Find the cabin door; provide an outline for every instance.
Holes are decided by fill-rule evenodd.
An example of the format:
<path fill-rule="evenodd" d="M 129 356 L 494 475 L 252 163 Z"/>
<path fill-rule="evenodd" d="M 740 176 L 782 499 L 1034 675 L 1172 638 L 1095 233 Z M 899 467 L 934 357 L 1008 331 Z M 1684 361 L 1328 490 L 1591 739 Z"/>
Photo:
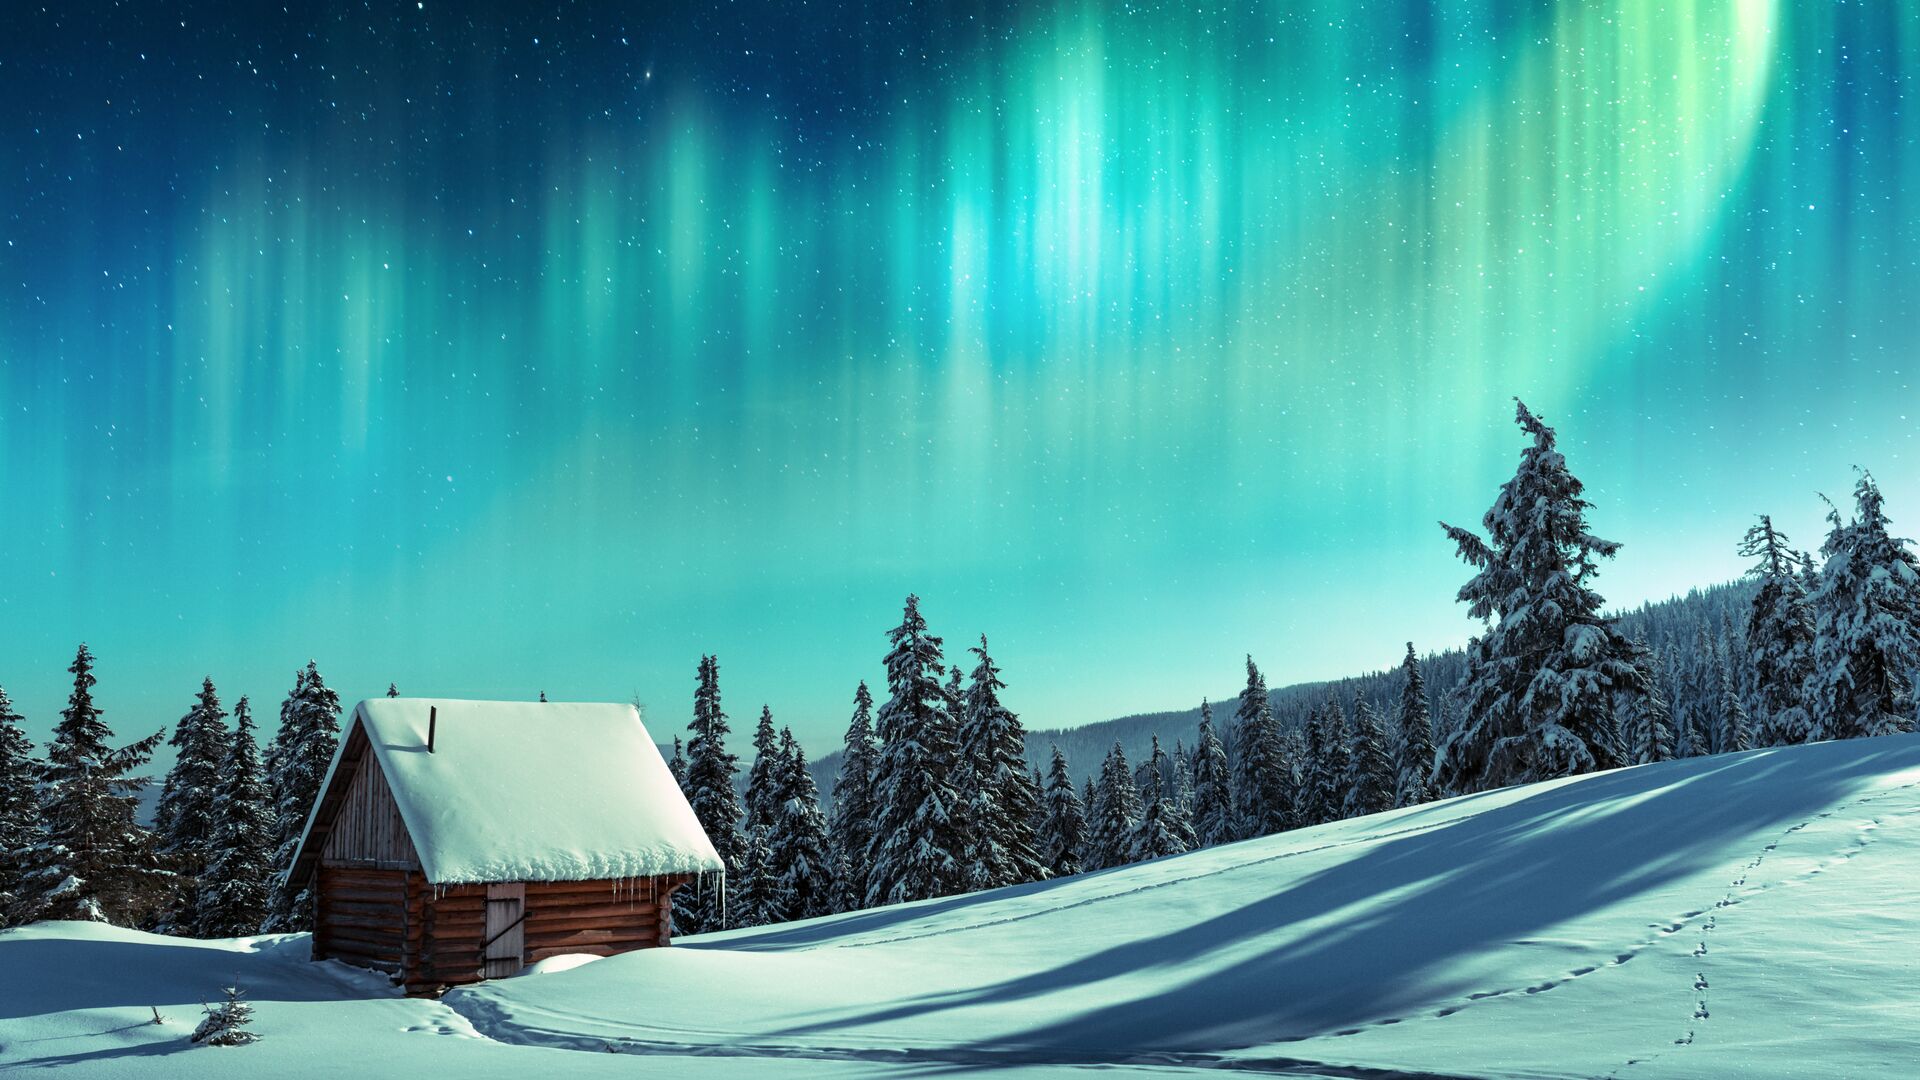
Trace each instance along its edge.
<path fill-rule="evenodd" d="M 484 954 L 483 975 L 486 979 L 514 975 L 523 967 L 524 946 L 525 890 L 524 883 L 489 884 L 486 905 L 485 931 L 487 944 Z"/>

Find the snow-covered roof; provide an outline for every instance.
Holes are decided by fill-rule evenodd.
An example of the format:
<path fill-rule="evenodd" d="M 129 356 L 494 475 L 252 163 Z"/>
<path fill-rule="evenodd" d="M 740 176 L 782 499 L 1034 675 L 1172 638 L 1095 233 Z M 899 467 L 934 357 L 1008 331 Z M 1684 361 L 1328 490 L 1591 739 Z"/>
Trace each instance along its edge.
<path fill-rule="evenodd" d="M 369 750 L 380 765 L 427 879 L 435 884 L 616 879 L 717 871 L 724 865 L 631 704 L 497 702 L 402 698 L 364 700 L 354 709 L 292 866 L 295 880 L 305 879 L 325 842 L 322 814 L 332 788 L 349 780 L 352 760 Z M 433 752 L 427 749 L 430 719 L 435 728 Z"/>

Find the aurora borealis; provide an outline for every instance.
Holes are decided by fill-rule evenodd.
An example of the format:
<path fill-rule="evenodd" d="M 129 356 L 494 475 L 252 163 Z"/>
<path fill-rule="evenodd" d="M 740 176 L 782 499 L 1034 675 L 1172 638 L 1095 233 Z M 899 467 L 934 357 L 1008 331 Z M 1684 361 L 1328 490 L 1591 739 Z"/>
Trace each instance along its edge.
<path fill-rule="evenodd" d="M 276 700 L 310 655 L 349 699 L 381 692 L 646 700 L 660 736 L 684 723 L 697 656 L 717 651 L 734 715 L 765 702 L 822 750 L 837 736 L 856 679 L 879 679 L 884 630 L 913 590 L 952 649 L 989 632 L 1028 725 L 1046 728 L 1192 703 L 1234 687 L 1250 650 L 1277 684 L 1390 665 L 1404 645 L 1457 645 L 1472 628 L 1452 598 L 1463 573 L 1433 521 L 1476 521 L 1517 455 L 1513 394 L 1558 426 L 1602 533 L 1628 545 L 1599 583 L 1611 601 L 1635 602 L 1736 575 L 1735 540 L 1760 510 L 1816 545 L 1823 491 L 1847 491 L 1855 463 L 1880 476 L 1897 524 L 1920 521 L 1912 369 L 1920 344 L 1920 3 L 1752 0 L 1004 5 L 420 5 L 372 2 L 329 13 L 205 5 L 8 10 L 0 50 L 0 678 L 41 733 L 64 697 L 64 666 L 83 637 L 101 657 L 101 700 L 124 732 L 172 721 L 208 671 L 228 694 Z"/>

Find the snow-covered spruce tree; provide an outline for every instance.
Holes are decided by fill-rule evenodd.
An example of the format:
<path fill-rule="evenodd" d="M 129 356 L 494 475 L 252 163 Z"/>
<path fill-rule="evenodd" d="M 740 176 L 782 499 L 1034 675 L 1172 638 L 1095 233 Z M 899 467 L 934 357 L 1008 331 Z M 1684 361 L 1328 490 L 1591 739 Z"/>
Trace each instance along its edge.
<path fill-rule="evenodd" d="M 1684 677 L 1684 696 L 1686 704 L 1680 732 L 1684 737 L 1683 756 L 1693 757 L 1710 755 L 1713 751 L 1713 732 L 1718 723 L 1718 679 L 1719 671 L 1718 646 L 1705 624 L 1695 626 L 1695 645 L 1690 654 Z"/>
<path fill-rule="evenodd" d="M 1326 729 L 1320 706 L 1309 706 L 1301 733 L 1302 753 L 1299 780 L 1295 790 L 1294 819 L 1297 827 L 1307 827 L 1331 820 L 1333 815 L 1325 800 L 1327 792 L 1334 787 L 1327 771 Z"/>
<path fill-rule="evenodd" d="M 1192 760 L 1182 741 L 1176 738 L 1175 749 L 1171 756 L 1172 770 L 1172 795 L 1174 803 L 1191 827 L 1194 802 L 1192 778 Z"/>
<path fill-rule="evenodd" d="M 688 767 L 682 738 L 676 734 L 672 739 L 672 753 L 668 761 L 669 771 L 677 786 L 684 794 L 687 788 L 687 775 Z"/>
<path fill-rule="evenodd" d="M 1283 831 L 1292 826 L 1293 776 L 1264 679 L 1251 656 L 1246 657 L 1247 683 L 1239 698 L 1235 736 L 1239 782 L 1235 785 L 1237 834 L 1247 839 Z"/>
<path fill-rule="evenodd" d="M 1639 639 L 1633 644 L 1645 672 L 1645 692 L 1634 698 L 1631 704 L 1627 735 L 1632 764 L 1647 764 L 1670 760 L 1677 756 L 1673 718 L 1663 686 L 1662 659 Z"/>
<path fill-rule="evenodd" d="M 1844 523 L 1837 508 L 1830 511 L 1831 532 L 1822 550 L 1827 558 L 1812 605 L 1815 617 L 1814 664 L 1808 692 L 1812 713 L 1812 736 L 1818 740 L 1863 737 L 1911 730 L 1914 721 L 1913 674 L 1920 669 L 1920 566 L 1904 539 L 1891 536 L 1883 496 L 1869 473 L 1862 471 L 1854 492 L 1855 516 Z"/>
<path fill-rule="evenodd" d="M 1619 765 L 1609 735 L 1615 697 L 1644 692 L 1644 679 L 1630 643 L 1602 613 L 1603 599 L 1591 586 L 1600 559 L 1613 556 L 1620 546 L 1590 533 L 1586 517 L 1590 505 L 1555 444 L 1555 432 L 1517 401 L 1516 422 L 1532 439 L 1517 470 L 1484 517 L 1485 539 L 1468 530 L 1441 523 L 1462 559 L 1479 571 L 1458 593 L 1473 618 L 1487 621 L 1486 631 L 1468 644 L 1461 694 L 1466 713 L 1463 723 L 1441 743 L 1435 777 L 1441 790 L 1457 794 Z"/>
<path fill-rule="evenodd" d="M 1744 701 L 1734 680 L 1731 659 L 1723 659 L 1721 670 L 1721 694 L 1715 742 L 1716 752 L 1727 753 L 1744 751 L 1752 748 L 1750 724 Z"/>
<path fill-rule="evenodd" d="M 739 759 L 727 750 L 724 742 L 730 729 L 722 706 L 716 657 L 703 655 L 699 664 L 688 748 L 687 787 L 688 799 L 702 827 L 720 855 L 727 872 L 720 878 L 700 881 L 677 890 L 674 916 L 677 932 L 689 934 L 724 929 L 728 924 L 728 895 L 738 887 L 744 844 L 740 829 L 743 811 L 734 785 Z"/>
<path fill-rule="evenodd" d="M 265 917 L 273 868 L 273 820 L 269 794 L 261 764 L 248 699 L 242 696 L 232 712 L 235 724 L 220 771 L 221 785 L 213 807 L 209 839 L 210 861 L 199 878 L 194 907 L 196 918 L 194 932 L 205 937 L 238 936 L 255 932 Z"/>
<path fill-rule="evenodd" d="M 269 782 L 273 795 L 276 822 L 275 883 L 263 929 L 269 932 L 291 932 L 311 929 L 313 899 L 307 887 L 294 892 L 287 878 L 300 839 L 338 745 L 340 704 L 337 693 L 327 686 L 312 659 L 296 676 L 296 685 L 281 707 L 281 725 L 269 753 Z"/>
<path fill-rule="evenodd" d="M 1822 579 L 1821 566 L 1812 553 L 1802 550 L 1797 555 L 1803 592 L 1808 596 L 1810 606 L 1813 597 L 1819 593 Z"/>
<path fill-rule="evenodd" d="M 1321 787 L 1316 797 L 1325 814 L 1324 820 L 1338 820 L 1347 816 L 1347 794 L 1351 778 L 1353 733 L 1345 711 L 1335 691 L 1330 688 L 1328 700 L 1321 709 L 1322 769 L 1318 777 Z"/>
<path fill-rule="evenodd" d="M 1196 746 L 1193 758 L 1193 823 L 1198 843 L 1204 846 L 1226 843 L 1236 838 L 1232 800 L 1232 782 L 1226 752 L 1214 728 L 1210 704 L 1203 699 Z"/>
<path fill-rule="evenodd" d="M 1039 840 L 1041 854 L 1052 877 L 1062 877 L 1080 873 L 1086 864 L 1083 860 L 1087 831 L 1086 808 L 1073 783 L 1065 756 L 1053 746 L 1044 797 L 1045 817 Z"/>
<path fill-rule="evenodd" d="M 1384 723 L 1361 691 L 1355 695 L 1355 721 L 1352 727 L 1344 812 L 1350 817 L 1380 812 L 1393 808 L 1396 773 Z"/>
<path fill-rule="evenodd" d="M 891 648 L 886 659 L 889 697 L 878 712 L 876 726 L 881 745 L 874 781 L 876 812 L 870 845 L 869 906 L 949 895 L 965 889 L 964 853 L 966 842 L 953 783 L 958 754 L 950 708 L 952 698 L 939 681 L 944 671 L 940 638 L 929 634 L 915 595 L 906 599 L 902 622 L 888 633 Z"/>
<path fill-rule="evenodd" d="M 237 986 L 223 987 L 224 998 L 220 1004 L 206 1007 L 202 1020 L 190 1037 L 191 1043 L 222 1047 L 246 1045 L 257 1041 L 258 1035 L 251 1030 L 252 1007 Z"/>
<path fill-rule="evenodd" d="M 845 738 L 842 761 L 834 785 L 830 836 L 837 863 L 845 867 L 835 878 L 838 891 L 837 909 L 845 911 L 865 907 L 870 869 L 869 855 L 875 811 L 873 777 L 877 762 L 877 749 L 872 724 L 872 698 L 865 681 L 859 682 L 854 701 L 854 710 Z"/>
<path fill-rule="evenodd" d="M 385 695 L 389 699 L 397 698 L 399 695 L 396 684 L 391 681 Z"/>
<path fill-rule="evenodd" d="M 1151 755 L 1138 774 L 1140 815 L 1131 836 L 1129 861 L 1138 861 L 1183 853 L 1197 846 L 1190 822 L 1174 800 L 1171 788 L 1171 765 L 1156 735 L 1152 739 Z"/>
<path fill-rule="evenodd" d="M 826 821 L 820 809 L 817 786 L 809 772 L 805 755 L 789 729 L 781 730 L 779 750 L 780 766 L 775 825 L 771 833 L 770 863 L 783 907 L 779 921 L 809 918 L 833 912 L 836 883 L 833 878 Z"/>
<path fill-rule="evenodd" d="M 1412 643 L 1408 642 L 1403 667 L 1406 678 L 1399 709 L 1399 738 L 1395 793 L 1395 806 L 1412 806 L 1432 800 L 1431 774 L 1434 756 L 1433 726 L 1423 673 Z"/>
<path fill-rule="evenodd" d="M 1030 827 L 1034 840 L 1036 856 L 1042 858 L 1042 866 L 1046 865 L 1040 839 L 1046 821 L 1046 808 L 1044 796 L 1046 781 L 1038 767 L 1034 766 L 1030 771 L 1030 780 L 1033 790 L 1036 794 L 1036 800 L 1030 820 Z"/>
<path fill-rule="evenodd" d="M 191 937 L 208 937 L 196 906 L 199 892 L 199 878 L 213 855 L 212 838 L 216 802 L 228 779 L 223 772 L 229 753 L 229 734 L 224 722 L 226 715 L 210 677 L 206 676 L 190 710 L 179 721 L 169 744 L 176 749 L 176 760 L 165 779 L 156 812 L 155 830 L 159 850 L 175 877 L 175 892 L 159 923 L 162 932 Z"/>
<path fill-rule="evenodd" d="M 969 650 L 977 658 L 963 702 L 958 734 L 959 766 L 955 783 L 971 827 L 966 862 L 968 889 L 981 890 L 1038 880 L 1046 876 L 1046 869 L 1037 853 L 1032 824 L 1039 799 L 1038 790 L 1033 787 L 1025 756 L 1025 733 L 1018 716 L 1001 704 L 998 692 L 1006 688 L 982 634 L 979 646 Z"/>
<path fill-rule="evenodd" d="M 1105 759 L 1088 808 L 1087 869 L 1104 869 L 1124 865 L 1132 859 L 1134 833 L 1140 817 L 1139 795 L 1132 772 L 1120 743 L 1116 740 Z"/>
<path fill-rule="evenodd" d="M 32 756 L 32 745 L 21 727 L 22 716 L 18 714 L 4 688 L 0 688 L 0 929 L 36 920 L 43 895 L 54 882 L 46 880 L 47 835 L 41 818 L 38 786 L 42 767 Z"/>
<path fill-rule="evenodd" d="M 769 707 L 764 704 L 753 737 L 754 756 L 746 781 L 744 829 L 762 828 L 772 829 L 778 816 L 778 772 L 781 766 L 778 755 L 778 738 Z"/>
<path fill-rule="evenodd" d="M 110 747 L 113 734 L 92 699 L 94 657 L 83 643 L 69 669 L 75 685 L 49 746 L 42 778 L 42 818 L 47 831 L 47 863 L 58 879 L 40 898 L 42 917 L 102 921 L 135 926 L 153 915 L 164 901 L 171 878 L 159 865 L 152 836 L 135 821 L 138 795 L 148 781 L 131 773 L 147 762 L 165 734 L 163 730 L 118 750 Z"/>

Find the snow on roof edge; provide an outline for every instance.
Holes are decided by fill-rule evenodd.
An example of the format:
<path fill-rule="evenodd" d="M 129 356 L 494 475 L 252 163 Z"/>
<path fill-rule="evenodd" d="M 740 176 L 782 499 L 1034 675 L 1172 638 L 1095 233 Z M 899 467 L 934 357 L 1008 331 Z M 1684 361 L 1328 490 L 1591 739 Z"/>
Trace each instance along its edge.
<path fill-rule="evenodd" d="M 379 698 L 356 704 L 302 833 L 292 866 L 298 867 L 313 836 L 318 810 L 338 776 L 347 745 L 358 730 L 381 768 L 427 879 L 438 886 L 508 881 L 604 880 L 724 872 L 724 864 L 680 791 L 636 709 L 631 704 L 497 702 L 447 699 Z M 524 739 L 525 724 L 563 724 L 544 738 Z M 426 730 L 436 709 L 440 717 L 434 754 L 425 755 Z M 567 739 L 566 724 L 579 736 Z"/>

